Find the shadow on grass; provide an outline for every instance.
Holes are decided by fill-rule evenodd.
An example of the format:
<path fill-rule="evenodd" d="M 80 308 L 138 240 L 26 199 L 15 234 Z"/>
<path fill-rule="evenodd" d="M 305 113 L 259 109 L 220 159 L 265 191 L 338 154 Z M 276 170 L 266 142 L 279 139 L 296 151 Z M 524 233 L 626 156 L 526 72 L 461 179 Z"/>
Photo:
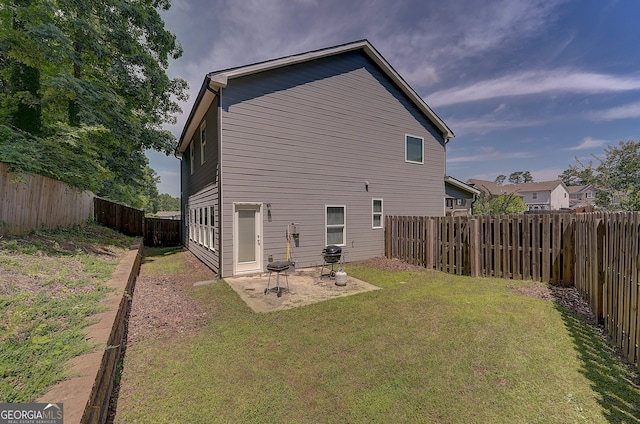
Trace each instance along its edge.
<path fill-rule="evenodd" d="M 183 249 L 180 245 L 176 247 L 144 247 L 142 254 L 142 263 L 147 263 L 152 262 L 158 257 L 165 257 L 174 255 L 183 251 Z"/>
<path fill-rule="evenodd" d="M 565 308 L 558 307 L 563 320 L 573 339 L 583 364 L 582 372 L 592 383 L 592 387 L 600 396 L 599 402 L 605 411 L 605 418 L 610 422 L 617 423 L 640 422 L 640 375 L 633 367 L 622 359 L 615 348 L 607 342 L 606 334 L 594 325 L 587 322 Z"/>

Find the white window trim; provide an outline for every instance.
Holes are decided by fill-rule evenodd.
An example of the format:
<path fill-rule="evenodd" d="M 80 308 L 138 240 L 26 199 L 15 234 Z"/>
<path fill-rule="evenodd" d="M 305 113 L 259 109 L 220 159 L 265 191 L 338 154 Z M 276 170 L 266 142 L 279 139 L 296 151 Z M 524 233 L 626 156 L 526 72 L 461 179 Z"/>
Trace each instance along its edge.
<path fill-rule="evenodd" d="M 424 139 L 425 138 L 414 135 L 409 134 L 405 134 L 405 162 L 407 163 L 424 164 L 425 155 L 424 144 Z M 421 140 L 422 160 L 420 161 L 416 161 L 408 160 L 407 155 L 407 147 L 408 137 L 416 138 L 417 139 Z"/>
<path fill-rule="evenodd" d="M 203 121 L 201 125 L 200 126 L 200 140 L 201 160 L 201 165 L 205 163 L 206 161 L 206 121 Z M 204 138 L 202 137 L 203 131 L 205 132 L 205 136 Z"/>
<path fill-rule="evenodd" d="M 215 251 L 215 245 L 214 241 L 215 237 L 215 229 L 214 222 L 215 214 L 215 210 L 213 205 L 209 206 L 209 214 L 210 212 L 209 221 L 209 241 L 210 243 L 208 247 L 213 251 Z"/>
<path fill-rule="evenodd" d="M 347 241 L 346 232 L 346 224 L 347 220 L 346 205 L 325 205 L 324 211 L 325 219 L 325 245 L 329 244 L 327 237 L 327 232 L 328 228 L 334 228 L 343 227 L 343 244 L 338 244 L 335 246 L 346 246 L 346 239 Z M 327 211 L 329 207 L 334 208 L 343 208 L 344 213 L 343 214 L 344 218 L 344 222 L 340 225 L 334 224 L 330 225 L 327 223 L 328 211 Z"/>
<path fill-rule="evenodd" d="M 381 198 L 373 198 L 372 201 L 372 229 L 380 229 L 384 228 L 384 206 L 383 199 Z M 380 201 L 380 212 L 375 212 L 375 210 L 374 206 L 376 201 Z M 375 225 L 375 217 L 376 215 L 380 215 L 380 225 L 378 226 Z"/>

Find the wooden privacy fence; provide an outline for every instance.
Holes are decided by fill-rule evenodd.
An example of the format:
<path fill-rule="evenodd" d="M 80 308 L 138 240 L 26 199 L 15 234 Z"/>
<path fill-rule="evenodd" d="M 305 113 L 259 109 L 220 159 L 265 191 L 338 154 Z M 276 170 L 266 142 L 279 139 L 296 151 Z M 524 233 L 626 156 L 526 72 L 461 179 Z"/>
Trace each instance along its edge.
<path fill-rule="evenodd" d="M 95 197 L 95 221 L 130 236 L 143 236 L 144 245 L 150 247 L 159 247 L 178 246 L 182 244 L 181 229 L 181 220 L 176 220 L 145 217 L 143 210 L 133 208 Z"/>
<path fill-rule="evenodd" d="M 575 214 L 542 215 L 523 215 L 483 217 L 414 217 L 404 216 L 386 217 L 385 253 L 387 257 L 399 258 L 415 265 L 461 275 L 480 276 L 547 281 L 569 285 L 572 281 L 573 229 Z"/>
<path fill-rule="evenodd" d="M 133 236 L 143 236 L 144 215 L 144 211 L 133 208 L 96 197 L 94 209 L 95 211 L 95 221 L 110 228 L 114 229 L 126 235 Z"/>
<path fill-rule="evenodd" d="M 91 219 L 94 195 L 90 192 L 75 189 L 62 182 L 38 175 L 19 174 L 9 173 L 6 164 L 0 162 L 0 235 L 7 234 L 25 234 L 34 229 L 47 228 L 51 229 L 60 228 L 67 228 L 82 224 Z"/>
<path fill-rule="evenodd" d="M 603 324 L 607 332 L 619 347 L 629 362 L 635 363 L 640 369 L 640 213 L 596 213 L 577 216 L 575 229 L 576 243 L 575 285 L 579 292 L 588 300 L 592 310 Z"/>
<path fill-rule="evenodd" d="M 146 246 L 161 247 L 178 246 L 182 244 L 181 233 L 181 221 L 179 220 L 146 217 L 144 220 L 144 243 Z"/>
<path fill-rule="evenodd" d="M 396 216 L 385 218 L 385 253 L 387 257 L 401 259 L 409 263 L 454 274 L 515 279 L 527 279 L 567 286 L 574 286 L 589 303 L 593 312 L 629 361 L 640 368 L 640 240 L 640 218 L 638 213 L 596 213 L 592 214 L 559 214 L 476 217 L 418 217 Z"/>

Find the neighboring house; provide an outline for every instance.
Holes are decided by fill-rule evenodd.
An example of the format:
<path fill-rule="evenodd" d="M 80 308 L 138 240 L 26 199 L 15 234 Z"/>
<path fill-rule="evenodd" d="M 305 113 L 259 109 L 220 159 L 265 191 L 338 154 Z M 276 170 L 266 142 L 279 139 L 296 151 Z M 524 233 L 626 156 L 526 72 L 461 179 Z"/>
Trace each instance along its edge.
<path fill-rule="evenodd" d="M 478 189 L 487 191 L 493 196 L 498 196 L 502 194 L 513 194 L 521 197 L 527 205 L 527 211 L 546 210 L 561 210 L 569 208 L 569 193 L 566 185 L 560 180 L 541 182 L 534 182 L 514 184 L 499 185 L 489 181 L 471 179 L 467 181 L 471 186 Z"/>
<path fill-rule="evenodd" d="M 157 211 L 155 215 L 156 217 L 165 219 L 180 220 L 181 218 L 181 212 L 179 211 Z"/>
<path fill-rule="evenodd" d="M 446 176 L 444 180 L 445 182 L 445 215 L 449 216 L 464 216 L 472 214 L 472 205 L 476 198 L 480 193 L 480 191 L 450 176 Z"/>
<path fill-rule="evenodd" d="M 596 197 L 596 188 L 591 185 L 581 185 L 577 186 L 566 186 L 569 193 L 570 205 L 571 208 L 578 208 L 588 206 L 594 206 Z"/>
<path fill-rule="evenodd" d="M 181 159 L 181 182 L 185 246 L 222 277 L 264 271 L 268 262 L 286 260 L 288 251 L 298 267 L 323 264 L 322 251 L 326 245 L 341 245 L 346 262 L 384 255 L 384 215 L 443 215 L 443 209 L 446 144 L 454 135 L 447 126 L 375 49 L 367 40 L 325 49 L 210 73 L 205 78 L 181 135 L 177 152 Z"/>

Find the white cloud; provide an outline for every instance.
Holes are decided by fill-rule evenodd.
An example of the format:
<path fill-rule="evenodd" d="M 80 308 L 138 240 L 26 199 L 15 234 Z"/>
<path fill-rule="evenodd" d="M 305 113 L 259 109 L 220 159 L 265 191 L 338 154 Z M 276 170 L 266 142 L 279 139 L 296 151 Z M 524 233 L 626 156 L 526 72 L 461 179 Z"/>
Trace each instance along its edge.
<path fill-rule="evenodd" d="M 500 119 L 495 117 L 484 116 L 474 119 L 461 120 L 451 119 L 447 121 L 457 136 L 472 134 L 487 134 L 497 130 L 502 130 L 516 128 L 533 127 L 543 124 L 538 121 Z"/>
<path fill-rule="evenodd" d="M 469 156 L 447 157 L 447 163 L 475 162 L 490 161 L 512 159 L 525 159 L 533 156 L 533 154 L 529 152 L 501 152 L 490 146 L 482 146 L 475 149 L 477 153 Z"/>
<path fill-rule="evenodd" d="M 619 76 L 559 69 L 551 71 L 530 71 L 498 78 L 481 81 L 465 87 L 457 87 L 436 92 L 426 97 L 429 105 L 438 106 L 476 101 L 502 97 L 548 93 L 556 94 L 565 93 L 592 93 L 619 92 L 640 90 L 640 76 Z"/>
<path fill-rule="evenodd" d="M 585 150 L 597 148 L 601 147 L 609 142 L 605 140 L 600 140 L 594 139 L 590 137 L 585 137 L 579 145 L 570 147 L 563 150 L 575 151 L 580 150 Z"/>
<path fill-rule="evenodd" d="M 629 104 L 612 108 L 610 109 L 592 113 L 590 117 L 595 120 L 600 120 L 609 121 L 621 119 L 640 118 L 640 102 L 639 102 Z"/>

